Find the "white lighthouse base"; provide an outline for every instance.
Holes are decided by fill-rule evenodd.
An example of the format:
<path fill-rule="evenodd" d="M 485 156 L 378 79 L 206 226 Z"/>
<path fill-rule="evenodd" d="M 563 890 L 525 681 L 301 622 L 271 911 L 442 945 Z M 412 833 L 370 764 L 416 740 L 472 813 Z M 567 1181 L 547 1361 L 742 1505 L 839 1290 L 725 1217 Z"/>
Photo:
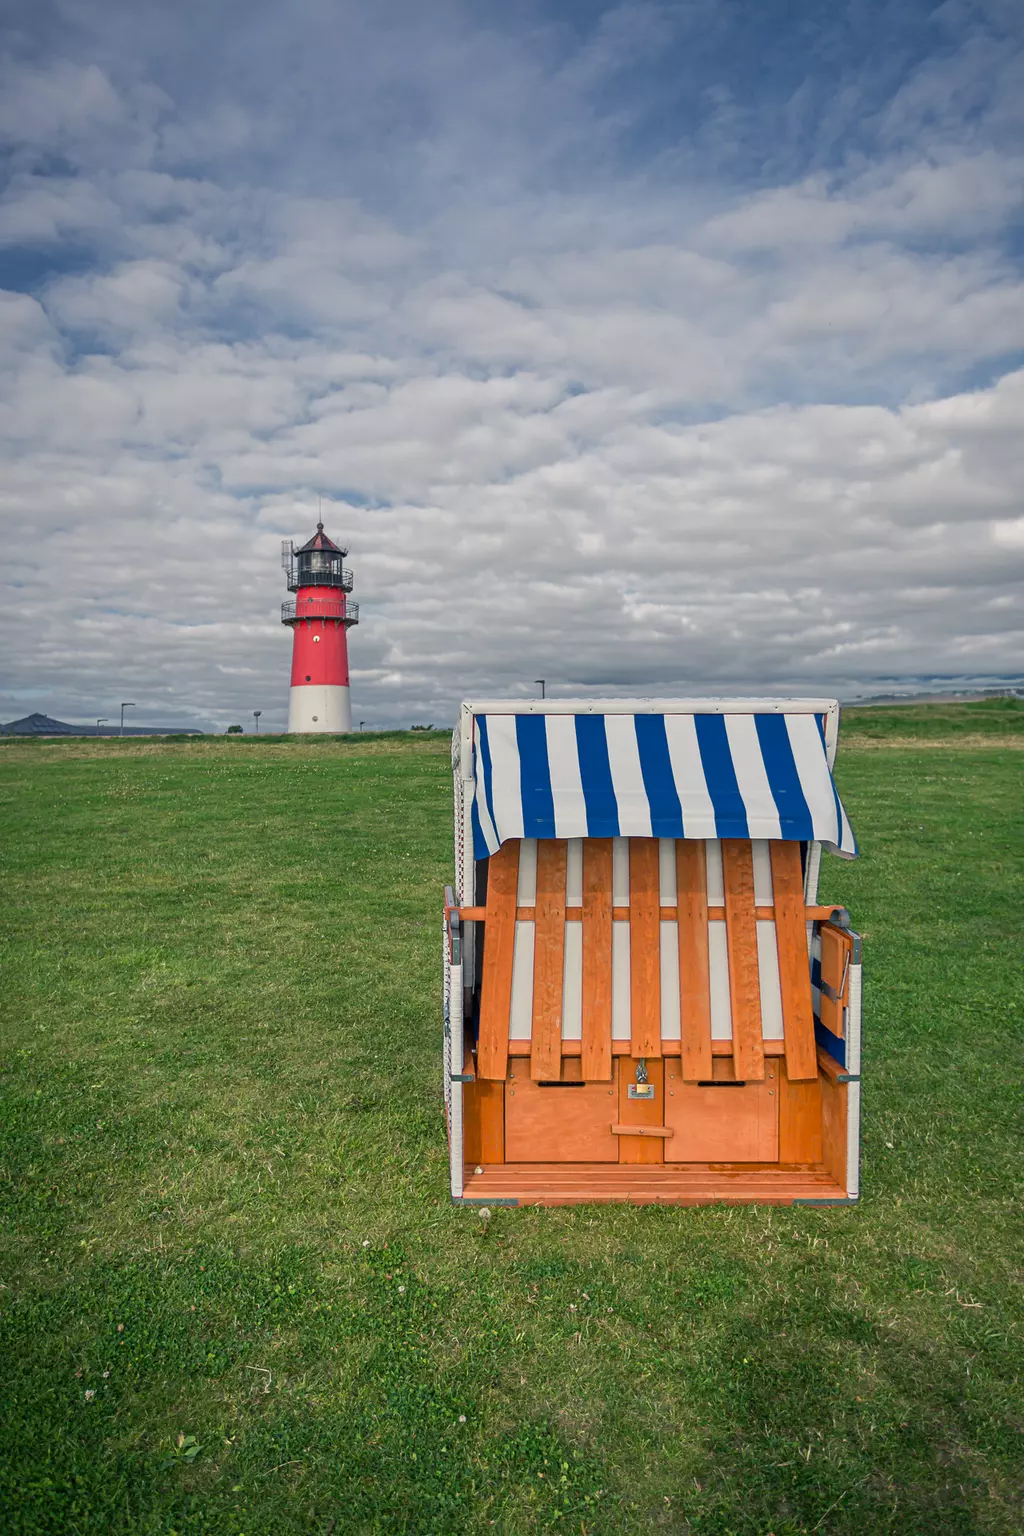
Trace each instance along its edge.
<path fill-rule="evenodd" d="M 288 727 L 288 733 L 347 733 L 353 729 L 349 686 L 312 684 L 291 686 Z"/>

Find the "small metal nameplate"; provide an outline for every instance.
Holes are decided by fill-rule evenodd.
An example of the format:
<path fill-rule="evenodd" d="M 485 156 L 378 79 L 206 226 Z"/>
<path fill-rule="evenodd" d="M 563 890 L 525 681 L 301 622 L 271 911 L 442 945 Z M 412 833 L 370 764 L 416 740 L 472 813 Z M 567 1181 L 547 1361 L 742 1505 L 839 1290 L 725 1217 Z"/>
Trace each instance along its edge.
<path fill-rule="evenodd" d="M 632 1100 L 653 1100 L 655 1096 L 655 1085 L 651 1083 L 634 1083 L 628 1085 L 628 1098 Z"/>

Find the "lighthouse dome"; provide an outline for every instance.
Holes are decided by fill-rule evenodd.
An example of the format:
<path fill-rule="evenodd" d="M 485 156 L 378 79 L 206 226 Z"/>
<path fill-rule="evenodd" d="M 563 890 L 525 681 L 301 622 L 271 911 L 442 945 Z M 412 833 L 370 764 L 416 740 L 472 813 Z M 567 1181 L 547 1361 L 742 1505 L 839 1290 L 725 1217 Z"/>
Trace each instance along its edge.
<path fill-rule="evenodd" d="M 335 544 L 325 532 L 323 523 L 318 521 L 316 533 L 295 553 L 300 554 L 324 550 L 345 556 L 348 551 Z"/>
<path fill-rule="evenodd" d="M 337 545 L 325 532 L 321 521 L 314 535 L 303 546 L 291 552 L 291 558 L 286 566 L 289 570 L 289 588 L 293 591 L 303 587 L 331 587 L 350 592 L 352 585 L 352 572 L 344 567 L 344 560 L 347 550 Z"/>

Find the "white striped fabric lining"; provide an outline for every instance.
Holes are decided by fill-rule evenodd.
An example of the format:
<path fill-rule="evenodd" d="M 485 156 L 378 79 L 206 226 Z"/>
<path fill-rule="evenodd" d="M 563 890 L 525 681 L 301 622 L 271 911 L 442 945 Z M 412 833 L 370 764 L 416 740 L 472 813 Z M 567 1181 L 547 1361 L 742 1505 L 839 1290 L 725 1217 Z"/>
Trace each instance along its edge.
<path fill-rule="evenodd" d="M 534 922 L 524 920 L 516 924 L 509 1039 L 519 1041 L 531 1039 L 533 995 Z M 781 988 L 774 920 L 756 920 L 763 1037 L 766 1041 L 783 1039 Z M 718 920 L 708 925 L 711 1002 L 711 1034 L 713 1040 L 731 1040 L 732 1030 L 726 925 Z M 582 1039 L 582 923 L 565 924 L 562 1038 L 568 1042 Z M 660 926 L 662 1040 L 671 1041 L 680 1039 L 678 923 L 666 920 Z M 612 1039 L 621 1041 L 630 1039 L 630 939 L 628 922 L 613 924 L 612 981 Z M 517 905 L 535 906 L 537 839 L 525 839 L 521 842 Z M 755 905 L 773 905 L 768 839 L 753 841 Z M 677 898 L 674 839 L 660 839 L 660 905 L 675 906 Z M 613 841 L 613 906 L 629 905 L 628 838 Z M 724 881 L 719 841 L 706 841 L 708 905 L 724 905 Z M 569 840 L 567 863 L 567 906 L 582 905 L 582 839 Z"/>
<path fill-rule="evenodd" d="M 605 717 L 605 725 L 609 765 L 619 817 L 619 830 L 628 829 L 623 835 L 640 836 L 651 836 L 651 811 L 644 783 L 635 728 L 635 716 L 617 715 Z"/>
<path fill-rule="evenodd" d="M 575 829 L 586 822 L 586 809 L 582 786 L 574 722 L 574 716 L 551 716 L 547 730 L 553 796 L 556 809 L 555 835 L 559 837 L 575 836 Z"/>
<path fill-rule="evenodd" d="M 778 809 L 772 794 L 768 775 L 760 748 L 753 715 L 724 715 L 732 762 L 740 793 L 746 809 L 750 839 L 781 839 L 782 833 Z M 818 748 L 824 761 L 823 748 Z"/>
<path fill-rule="evenodd" d="M 693 715 L 665 715 L 666 735 L 674 782 L 680 801 L 686 812 L 688 834 L 696 839 L 714 839 L 717 835 L 713 802 L 709 793 L 697 739 L 695 722 Z"/>

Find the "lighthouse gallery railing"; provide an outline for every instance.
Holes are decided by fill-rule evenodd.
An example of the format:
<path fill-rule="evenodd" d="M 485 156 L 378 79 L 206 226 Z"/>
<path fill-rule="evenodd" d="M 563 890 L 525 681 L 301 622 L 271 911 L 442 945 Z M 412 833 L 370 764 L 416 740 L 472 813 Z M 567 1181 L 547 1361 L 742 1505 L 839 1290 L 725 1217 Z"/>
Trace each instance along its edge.
<path fill-rule="evenodd" d="M 349 600 L 308 599 L 302 601 L 290 600 L 281 604 L 281 622 L 287 624 L 297 622 L 307 619 L 342 621 L 351 626 L 359 622 L 359 606 L 357 602 Z"/>

